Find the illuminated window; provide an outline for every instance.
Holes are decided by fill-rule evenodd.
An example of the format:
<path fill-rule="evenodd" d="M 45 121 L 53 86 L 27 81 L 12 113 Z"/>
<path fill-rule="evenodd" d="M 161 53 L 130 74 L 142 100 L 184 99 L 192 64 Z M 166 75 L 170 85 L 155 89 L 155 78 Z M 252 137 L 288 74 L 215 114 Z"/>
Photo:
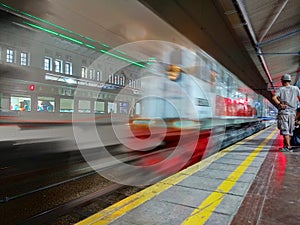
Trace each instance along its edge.
<path fill-rule="evenodd" d="M 13 63 L 14 61 L 14 56 L 15 58 L 14 52 L 15 51 L 11 49 L 7 49 L 6 60 L 6 62 Z"/>
<path fill-rule="evenodd" d="M 118 75 L 114 75 L 114 79 L 113 83 L 119 85 L 119 76 Z"/>
<path fill-rule="evenodd" d="M 96 80 L 98 81 L 102 81 L 102 73 L 99 71 L 97 71 L 96 74 Z"/>
<path fill-rule="evenodd" d="M 90 113 L 91 102 L 87 100 L 79 100 L 78 108 L 78 112 L 85 113 Z"/>
<path fill-rule="evenodd" d="M 89 70 L 89 79 L 94 80 L 95 78 L 95 70 L 93 68 Z"/>
<path fill-rule="evenodd" d="M 94 112 L 97 113 L 105 113 L 105 102 L 101 101 L 95 101 L 94 106 Z"/>
<path fill-rule="evenodd" d="M 119 102 L 119 106 L 120 114 L 127 114 L 128 112 L 128 106 L 129 106 L 128 102 Z"/>
<path fill-rule="evenodd" d="M 51 97 L 38 97 L 38 100 L 37 111 L 44 112 L 54 112 L 55 110 L 55 99 Z"/>
<path fill-rule="evenodd" d="M 72 99 L 65 99 L 61 98 L 60 101 L 60 112 L 74 112 L 74 100 Z"/>
<path fill-rule="evenodd" d="M 82 65 L 81 72 L 81 77 L 83 78 L 87 78 L 87 68 L 83 66 Z"/>
<path fill-rule="evenodd" d="M 20 64 L 23 66 L 28 66 L 29 64 L 29 54 L 26 52 L 21 52 L 20 57 Z"/>
<path fill-rule="evenodd" d="M 108 81 L 109 83 L 113 83 L 113 76 L 111 75 L 109 75 L 109 80 Z"/>
<path fill-rule="evenodd" d="M 117 103 L 115 102 L 108 102 L 108 111 L 109 109 L 108 113 L 117 113 Z"/>
<path fill-rule="evenodd" d="M 10 99 L 10 110 L 21 111 L 31 111 L 31 98 L 27 97 L 13 96 Z"/>
<path fill-rule="evenodd" d="M 54 63 L 55 67 L 55 72 L 60 73 L 64 72 L 63 71 L 63 64 L 62 60 L 56 59 Z"/>
<path fill-rule="evenodd" d="M 120 84 L 121 86 L 125 86 L 125 76 L 122 72 L 122 75 L 120 77 Z"/>
<path fill-rule="evenodd" d="M 66 62 L 65 65 L 65 74 L 70 75 L 72 75 L 72 63 L 70 62 Z"/>
<path fill-rule="evenodd" d="M 44 60 L 44 70 L 51 71 L 52 71 L 52 58 L 48 57 L 45 57 Z"/>

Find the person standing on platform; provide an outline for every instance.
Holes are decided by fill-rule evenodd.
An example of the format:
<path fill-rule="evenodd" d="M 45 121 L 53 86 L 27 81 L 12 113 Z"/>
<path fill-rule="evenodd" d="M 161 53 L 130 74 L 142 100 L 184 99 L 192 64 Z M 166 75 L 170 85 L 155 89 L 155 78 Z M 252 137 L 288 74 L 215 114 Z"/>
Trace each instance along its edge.
<path fill-rule="evenodd" d="M 279 150 L 283 152 L 288 152 L 292 151 L 291 140 L 292 135 L 293 137 L 293 131 L 295 127 L 295 119 L 297 106 L 297 102 L 300 101 L 300 90 L 298 87 L 291 85 L 291 76 L 288 74 L 284 74 L 281 79 L 282 87 L 278 88 L 272 98 L 278 106 L 277 125 L 281 135 L 283 135 L 284 139 L 284 146 Z"/>

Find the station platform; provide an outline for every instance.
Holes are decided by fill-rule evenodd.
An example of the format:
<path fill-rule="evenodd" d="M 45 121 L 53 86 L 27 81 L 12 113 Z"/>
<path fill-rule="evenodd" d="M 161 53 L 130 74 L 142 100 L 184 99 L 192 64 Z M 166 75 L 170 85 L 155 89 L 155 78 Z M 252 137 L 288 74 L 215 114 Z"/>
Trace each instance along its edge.
<path fill-rule="evenodd" d="M 300 225 L 300 191 L 299 187 L 300 179 L 300 152 L 279 152 L 279 146 L 282 146 L 282 139 L 277 128 L 273 125 L 205 159 L 200 162 L 141 191 L 93 215 L 78 223 L 78 225 L 91 224 L 136 225 L 164 225 L 191 224 L 195 225 L 206 224 L 216 225 L 223 224 L 243 225 L 248 224 L 273 225 Z"/>

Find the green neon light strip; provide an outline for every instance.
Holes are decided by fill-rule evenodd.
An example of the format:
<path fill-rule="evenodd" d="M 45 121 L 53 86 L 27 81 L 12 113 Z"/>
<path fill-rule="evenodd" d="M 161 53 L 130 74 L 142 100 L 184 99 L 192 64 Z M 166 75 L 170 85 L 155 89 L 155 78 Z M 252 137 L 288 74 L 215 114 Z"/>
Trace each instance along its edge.
<path fill-rule="evenodd" d="M 84 45 L 90 48 L 95 49 L 96 49 L 96 47 L 82 42 L 73 38 L 69 37 L 59 33 L 53 31 L 49 29 L 44 28 L 37 25 L 26 22 L 22 22 L 27 25 L 35 28 L 46 32 L 63 38 L 74 42 L 81 45 Z M 145 68 L 147 67 L 141 64 L 125 58 L 114 54 L 109 52 L 105 50 L 100 50 L 100 52 L 104 53 L 119 59 L 130 63 L 143 68 Z"/>
<path fill-rule="evenodd" d="M 101 45 L 107 48 L 109 48 L 111 47 L 105 44 L 101 43 Z"/>
<path fill-rule="evenodd" d="M 115 51 L 125 55 L 128 55 L 124 52 L 119 50 L 115 50 Z"/>
<path fill-rule="evenodd" d="M 84 45 L 92 49 L 96 49 L 96 47 L 85 43 Z"/>
<path fill-rule="evenodd" d="M 50 22 L 50 21 L 45 20 L 41 18 L 35 16 L 25 12 L 18 10 L 7 5 L 2 3 L 0 3 L 2 6 L 11 10 L 17 12 L 26 16 L 34 19 L 47 24 L 53 26 L 57 28 L 68 32 L 78 36 L 82 38 L 84 38 L 90 41 L 98 43 L 105 47 L 110 48 L 112 48 L 111 47 L 105 44 L 99 42 L 89 37 L 85 37 L 82 35 L 78 33 L 72 31 L 63 27 Z M 126 53 L 116 50 L 114 50 L 121 53 L 122 54 L 127 55 Z M 75 40 L 77 39 L 72 39 Z"/>
<path fill-rule="evenodd" d="M 22 22 L 25 24 L 35 28 L 46 32 L 52 34 L 63 38 L 74 42 L 78 44 L 84 45 L 82 44 L 84 43 L 78 40 L 67 36 L 56 32 L 49 29 L 44 28 L 37 25 L 26 22 Z"/>
<path fill-rule="evenodd" d="M 107 54 L 114 57 L 128 62 L 137 66 L 144 68 L 146 68 L 146 66 L 141 64 L 125 58 L 114 54 L 104 50 L 101 50 L 99 51 L 105 54 Z"/>

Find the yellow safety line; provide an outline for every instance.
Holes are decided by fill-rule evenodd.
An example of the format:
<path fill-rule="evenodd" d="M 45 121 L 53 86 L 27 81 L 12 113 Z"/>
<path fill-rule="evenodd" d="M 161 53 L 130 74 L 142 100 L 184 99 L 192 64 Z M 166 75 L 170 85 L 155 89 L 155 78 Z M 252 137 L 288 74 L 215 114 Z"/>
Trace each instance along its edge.
<path fill-rule="evenodd" d="M 189 167 L 184 170 L 165 179 L 137 193 L 128 197 L 101 211 L 77 223 L 77 225 L 98 224 L 96 225 L 108 224 L 113 221 L 135 208 L 157 195 L 175 185 L 194 173 L 208 166 L 213 162 L 222 157 L 239 146 L 259 135 L 266 130 L 263 130 L 219 152 L 205 159 L 194 165 Z"/>
<path fill-rule="evenodd" d="M 190 217 L 187 218 L 181 225 L 196 225 L 194 224 L 200 225 L 205 223 L 210 217 L 213 212 L 219 205 L 222 201 L 227 193 L 229 192 L 253 161 L 259 153 L 264 147 L 267 143 L 274 135 L 278 130 L 274 130 L 248 157 L 227 177 L 227 179 L 222 182 L 217 189 L 213 192 L 203 201 L 199 207 L 194 210 Z"/>

